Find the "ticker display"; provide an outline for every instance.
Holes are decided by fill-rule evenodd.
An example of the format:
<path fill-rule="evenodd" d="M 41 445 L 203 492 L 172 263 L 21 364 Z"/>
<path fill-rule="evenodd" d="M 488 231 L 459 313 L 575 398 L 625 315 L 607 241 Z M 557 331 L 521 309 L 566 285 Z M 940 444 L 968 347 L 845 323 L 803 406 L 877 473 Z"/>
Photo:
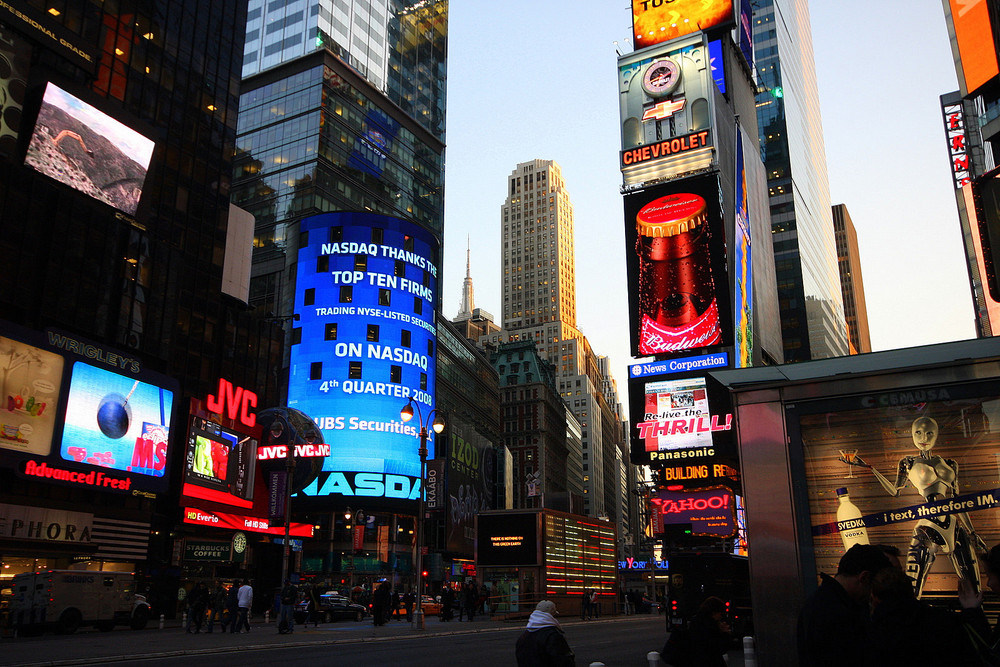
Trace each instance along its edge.
<path fill-rule="evenodd" d="M 733 0 L 632 0 L 633 28 L 634 43 L 637 50 L 672 40 L 695 32 L 725 27 L 735 22 Z"/>
<path fill-rule="evenodd" d="M 289 405 L 313 417 L 330 449 L 318 478 L 301 493 L 311 496 L 337 495 L 414 500 L 420 495 L 419 425 L 400 420 L 400 410 L 411 398 L 427 416 L 433 408 L 436 347 L 434 308 L 440 243 L 431 233 L 408 221 L 371 213 L 345 212 L 319 215 L 302 220 L 295 292 L 295 313 L 298 317 L 291 350 Z M 428 445 L 430 459 L 436 455 L 433 432 Z"/>

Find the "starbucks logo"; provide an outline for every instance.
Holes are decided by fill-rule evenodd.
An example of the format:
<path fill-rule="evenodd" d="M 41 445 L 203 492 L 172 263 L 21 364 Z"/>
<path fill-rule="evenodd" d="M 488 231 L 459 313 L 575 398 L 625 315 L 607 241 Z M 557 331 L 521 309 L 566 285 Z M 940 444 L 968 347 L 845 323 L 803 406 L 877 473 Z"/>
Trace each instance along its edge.
<path fill-rule="evenodd" d="M 244 553 L 246 549 L 247 545 L 246 535 L 242 532 L 235 532 L 233 539 L 233 549 L 235 553 L 240 554 Z"/>

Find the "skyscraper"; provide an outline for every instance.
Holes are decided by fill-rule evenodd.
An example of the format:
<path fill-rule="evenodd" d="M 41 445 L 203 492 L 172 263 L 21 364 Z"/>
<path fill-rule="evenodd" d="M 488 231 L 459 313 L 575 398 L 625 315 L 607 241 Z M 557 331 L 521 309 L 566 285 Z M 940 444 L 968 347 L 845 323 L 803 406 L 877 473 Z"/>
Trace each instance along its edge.
<path fill-rule="evenodd" d="M 758 79 L 757 113 L 761 148 L 767 174 L 775 262 L 785 362 L 791 362 L 847 355 L 849 350 L 843 310 L 832 221 L 825 152 L 813 55 L 807 0 L 762 0 L 754 3 L 753 29 Z"/>
<path fill-rule="evenodd" d="M 871 348 L 865 295 L 857 234 L 846 205 L 838 204 L 832 209 L 846 322 L 852 354 L 872 352 Z"/>
<path fill-rule="evenodd" d="M 560 395 L 581 424 L 583 441 L 582 464 L 585 514 L 596 517 L 603 516 L 620 523 L 623 517 L 620 490 L 621 469 L 626 460 L 622 424 L 624 415 L 614 382 L 576 323 L 576 294 L 573 231 L 573 209 L 559 165 L 552 160 L 535 160 L 519 164 L 508 177 L 506 198 L 501 210 L 502 232 L 502 333 L 490 337 L 507 341 L 534 341 L 541 356 L 554 365 Z"/>

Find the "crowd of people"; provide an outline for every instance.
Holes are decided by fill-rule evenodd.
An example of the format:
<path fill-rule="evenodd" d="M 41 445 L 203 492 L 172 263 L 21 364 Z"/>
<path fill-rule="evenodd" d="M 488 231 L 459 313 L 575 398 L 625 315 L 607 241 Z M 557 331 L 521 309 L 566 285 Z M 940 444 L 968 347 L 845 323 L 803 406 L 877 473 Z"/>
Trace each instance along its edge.
<path fill-rule="evenodd" d="M 204 625 L 206 633 L 212 633 L 217 621 L 221 632 L 239 633 L 248 633 L 250 629 L 249 616 L 253 598 L 253 589 L 248 580 L 234 581 L 228 584 L 220 579 L 213 588 L 198 582 L 185 597 L 187 605 L 185 631 L 194 634 L 201 633 Z"/>

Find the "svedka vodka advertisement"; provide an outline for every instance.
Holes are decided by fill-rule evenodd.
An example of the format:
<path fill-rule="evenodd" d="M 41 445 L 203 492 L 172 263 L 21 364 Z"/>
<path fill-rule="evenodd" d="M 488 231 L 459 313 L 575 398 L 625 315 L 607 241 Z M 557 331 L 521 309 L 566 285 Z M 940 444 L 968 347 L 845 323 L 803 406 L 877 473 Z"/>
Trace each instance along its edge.
<path fill-rule="evenodd" d="M 315 420 L 330 448 L 318 478 L 301 493 L 310 496 L 341 495 L 416 501 L 420 492 L 419 425 L 416 419 L 404 424 L 399 412 L 411 398 L 425 417 L 433 408 L 436 345 L 434 310 L 439 243 L 431 233 L 408 221 L 372 213 L 346 212 L 315 215 L 302 221 L 295 293 L 295 328 L 291 348 L 288 405 L 302 411 Z M 434 431 L 430 432 L 428 459 L 435 456 Z"/>

